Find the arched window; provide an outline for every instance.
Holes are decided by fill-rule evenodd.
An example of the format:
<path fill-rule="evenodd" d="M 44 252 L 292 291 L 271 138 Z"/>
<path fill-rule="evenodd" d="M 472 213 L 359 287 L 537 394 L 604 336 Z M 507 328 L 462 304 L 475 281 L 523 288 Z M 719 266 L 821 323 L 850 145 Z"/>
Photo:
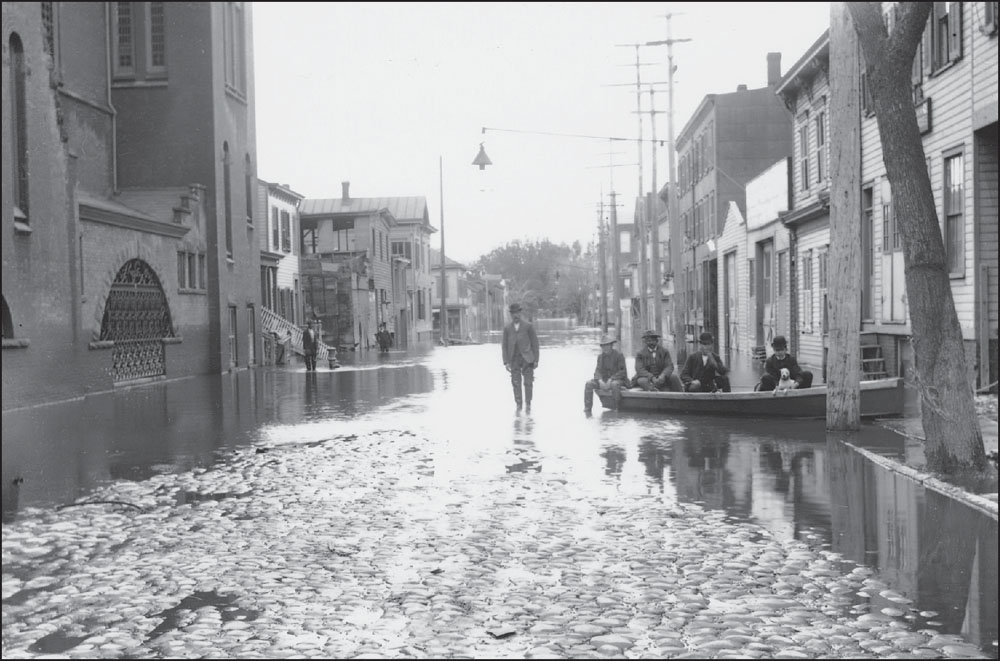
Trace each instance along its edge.
<path fill-rule="evenodd" d="M 12 154 L 14 161 L 13 201 L 15 222 L 27 222 L 29 211 L 28 182 L 28 161 L 26 115 L 26 70 L 23 46 L 20 38 L 16 33 L 12 33 L 9 39 L 10 69 L 9 74 L 12 117 L 10 121 Z"/>
<path fill-rule="evenodd" d="M 245 185 L 246 207 L 246 221 L 248 225 L 253 225 L 253 206 L 254 206 L 252 161 L 248 153 L 245 158 Z"/>
<path fill-rule="evenodd" d="M 224 204 L 225 226 L 225 234 L 227 257 L 233 259 L 233 241 L 232 218 L 231 189 L 231 160 L 228 142 L 224 142 L 223 147 L 224 185 Z"/>

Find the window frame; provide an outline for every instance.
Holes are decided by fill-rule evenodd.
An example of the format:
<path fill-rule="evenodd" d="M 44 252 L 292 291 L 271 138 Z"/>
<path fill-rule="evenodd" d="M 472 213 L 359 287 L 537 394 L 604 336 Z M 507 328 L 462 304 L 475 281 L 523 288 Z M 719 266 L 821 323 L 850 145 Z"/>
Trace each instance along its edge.
<path fill-rule="evenodd" d="M 11 98 L 10 136 L 13 165 L 12 200 L 15 231 L 31 232 L 29 223 L 30 209 L 30 166 L 28 144 L 27 118 L 27 64 L 23 41 L 19 33 L 12 31 L 8 37 L 9 87 Z"/>
<path fill-rule="evenodd" d="M 810 188 L 809 163 L 810 158 L 809 143 L 809 116 L 807 111 L 800 119 L 798 128 L 799 148 L 800 191 L 807 192 Z"/>
<path fill-rule="evenodd" d="M 945 152 L 942 156 L 943 161 L 942 186 L 941 229 L 949 275 L 952 278 L 964 278 L 966 269 L 965 248 L 966 215 L 965 211 L 966 183 L 965 149 L 957 148 Z M 955 195 L 952 191 L 954 184 L 950 182 L 953 174 L 950 164 L 957 159 L 961 171 L 957 199 L 957 211 L 951 208 L 951 204 L 956 201 Z M 952 219 L 956 219 L 957 230 L 952 230 Z"/>
<path fill-rule="evenodd" d="M 145 54 L 144 71 L 145 76 L 149 78 L 161 78 L 166 77 L 167 73 L 166 9 L 167 2 L 144 2 L 144 26 L 143 34 L 145 38 L 144 50 Z M 154 41 L 153 26 L 153 5 L 159 5 L 161 9 L 162 31 L 161 37 L 163 64 L 154 64 L 154 56 L 153 45 Z"/>

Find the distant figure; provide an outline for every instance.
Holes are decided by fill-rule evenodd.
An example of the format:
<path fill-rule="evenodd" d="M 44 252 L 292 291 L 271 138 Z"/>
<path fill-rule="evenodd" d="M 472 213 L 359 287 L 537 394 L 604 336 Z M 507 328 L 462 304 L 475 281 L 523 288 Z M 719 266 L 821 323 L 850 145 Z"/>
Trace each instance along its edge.
<path fill-rule="evenodd" d="M 304 327 L 302 337 L 303 352 L 305 356 L 306 371 L 315 371 L 318 348 L 318 336 L 311 323 Z"/>
<path fill-rule="evenodd" d="M 285 365 L 286 349 L 286 344 L 289 339 L 289 334 L 282 328 L 280 328 L 273 331 L 276 352 L 275 361 L 275 365 Z"/>
<path fill-rule="evenodd" d="M 520 411 L 524 405 L 530 413 L 533 391 L 534 370 L 538 367 L 539 347 L 537 336 L 533 325 L 521 318 L 522 309 L 520 304 L 512 303 L 509 307 L 511 322 L 505 326 L 503 333 L 502 350 L 503 363 L 510 375 L 517 410 Z M 522 378 L 524 385 L 524 394 L 522 398 Z"/>
<path fill-rule="evenodd" d="M 584 412 L 589 416 L 592 410 L 594 390 L 611 393 L 613 401 L 613 409 L 617 410 L 621 397 L 621 387 L 628 387 L 628 378 L 626 362 L 623 354 L 614 347 L 616 339 L 606 334 L 599 341 L 601 352 L 598 357 L 593 379 L 586 382 L 584 396 Z"/>
<path fill-rule="evenodd" d="M 392 342 L 392 338 L 391 335 L 387 329 L 385 322 L 382 322 L 376 335 L 376 339 L 379 346 L 380 352 L 388 352 Z"/>
<path fill-rule="evenodd" d="M 683 392 L 684 388 L 679 377 L 674 372 L 674 365 L 668 350 L 660 344 L 660 335 L 653 330 L 647 330 L 642 337 L 646 346 L 638 351 L 635 358 L 635 368 L 636 372 L 632 385 L 647 391 L 664 391 Z"/>
<path fill-rule="evenodd" d="M 783 335 L 774 336 L 772 343 L 773 353 L 765 362 L 764 366 L 765 372 L 761 377 L 755 389 L 759 391 L 773 391 L 779 383 L 782 369 L 787 369 L 789 377 L 792 382 L 788 387 L 795 389 L 812 387 L 813 372 L 801 369 L 795 357 L 787 352 L 787 340 Z"/>
<path fill-rule="evenodd" d="M 727 392 L 731 391 L 729 379 L 725 376 L 729 370 L 722 361 L 720 356 L 713 352 L 714 338 L 710 332 L 702 332 L 699 338 L 700 351 L 692 354 L 688 357 L 680 377 L 687 392 L 714 392 L 718 391 Z"/>

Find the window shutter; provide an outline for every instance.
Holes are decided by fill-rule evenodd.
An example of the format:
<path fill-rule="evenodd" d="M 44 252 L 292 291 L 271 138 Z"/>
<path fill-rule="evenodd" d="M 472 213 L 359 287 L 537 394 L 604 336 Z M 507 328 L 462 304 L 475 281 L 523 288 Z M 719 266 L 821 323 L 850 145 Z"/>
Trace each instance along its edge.
<path fill-rule="evenodd" d="M 962 15 L 963 3 L 959 2 L 952 2 L 950 6 L 948 19 L 950 32 L 949 49 L 949 62 L 954 62 L 961 58 L 962 54 Z"/>
<path fill-rule="evenodd" d="M 929 77 L 935 68 L 935 57 L 933 43 L 934 25 L 937 13 L 936 8 L 939 3 L 934 3 L 935 6 L 930 13 L 927 24 L 925 27 L 923 38 L 923 72 L 925 77 Z"/>

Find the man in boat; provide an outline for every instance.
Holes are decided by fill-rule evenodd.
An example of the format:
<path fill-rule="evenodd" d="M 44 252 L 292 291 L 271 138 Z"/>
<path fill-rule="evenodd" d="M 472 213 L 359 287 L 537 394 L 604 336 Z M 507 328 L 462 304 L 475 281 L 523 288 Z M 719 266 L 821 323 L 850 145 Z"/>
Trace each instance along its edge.
<path fill-rule="evenodd" d="M 782 367 L 788 369 L 790 378 L 794 382 L 790 387 L 794 389 L 811 387 L 813 376 L 812 372 L 801 369 L 795 357 L 787 352 L 787 340 L 783 335 L 774 336 L 772 343 L 774 352 L 764 363 L 765 371 L 755 389 L 759 391 L 773 391 L 779 380 Z"/>
<path fill-rule="evenodd" d="M 628 387 L 629 383 L 626 364 L 624 355 L 614 347 L 616 339 L 608 335 L 604 335 L 599 341 L 601 352 L 598 357 L 593 379 L 586 382 L 584 395 L 585 403 L 584 411 L 588 416 L 592 412 L 594 389 L 604 392 L 611 392 L 613 400 L 613 409 L 617 409 L 620 401 L 622 387 Z"/>
<path fill-rule="evenodd" d="M 648 330 L 641 336 L 646 346 L 637 352 L 635 359 L 635 366 L 636 372 L 632 385 L 647 391 L 664 391 L 683 392 L 683 387 L 681 381 L 674 372 L 674 364 L 668 351 L 660 343 L 660 335 L 652 330 Z"/>
<path fill-rule="evenodd" d="M 729 370 L 724 364 L 719 355 L 713 351 L 714 341 L 713 334 L 704 331 L 699 337 L 699 351 L 688 356 L 679 379 L 684 383 L 684 390 L 688 392 L 731 392 L 729 379 L 725 376 Z"/>
<path fill-rule="evenodd" d="M 512 303 L 509 307 L 511 322 L 505 326 L 503 333 L 502 348 L 503 363 L 510 375 L 517 411 L 521 410 L 523 405 L 530 413 L 533 391 L 533 374 L 538 365 L 539 353 L 539 345 L 535 329 L 531 323 L 521 318 L 522 308 L 519 303 Z M 524 387 L 522 398 L 522 379 Z"/>

